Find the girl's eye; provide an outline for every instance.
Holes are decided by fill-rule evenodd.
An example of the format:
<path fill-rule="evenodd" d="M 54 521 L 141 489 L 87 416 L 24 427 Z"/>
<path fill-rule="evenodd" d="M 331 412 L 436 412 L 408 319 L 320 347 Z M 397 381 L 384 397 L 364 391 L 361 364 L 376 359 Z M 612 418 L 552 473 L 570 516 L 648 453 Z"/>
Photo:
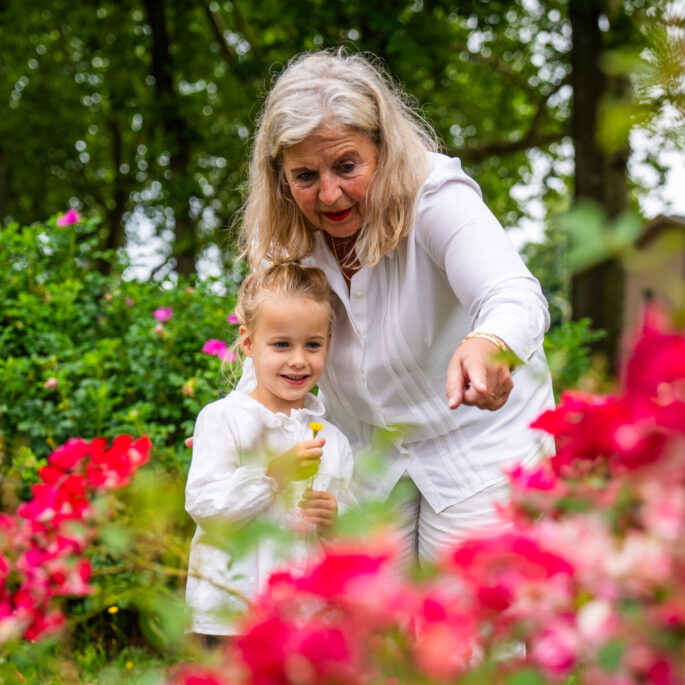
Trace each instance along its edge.
<path fill-rule="evenodd" d="M 307 347 L 311 349 L 319 349 L 321 346 L 321 344 L 317 342 L 311 342 L 307 344 Z"/>
<path fill-rule="evenodd" d="M 288 347 L 288 343 L 283 341 L 277 341 L 279 342 L 275 342 L 274 345 L 275 347 L 281 349 L 286 348 Z"/>

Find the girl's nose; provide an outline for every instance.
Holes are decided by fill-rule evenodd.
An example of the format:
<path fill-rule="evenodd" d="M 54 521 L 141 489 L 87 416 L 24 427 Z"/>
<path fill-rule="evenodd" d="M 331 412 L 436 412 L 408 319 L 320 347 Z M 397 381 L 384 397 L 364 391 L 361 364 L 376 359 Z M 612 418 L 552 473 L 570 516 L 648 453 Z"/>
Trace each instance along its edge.
<path fill-rule="evenodd" d="M 328 171 L 324 171 L 320 176 L 319 191 L 319 199 L 322 204 L 328 206 L 333 206 L 338 200 L 342 193 L 338 180 L 334 174 Z"/>
<path fill-rule="evenodd" d="M 304 352 L 301 348 L 297 347 L 293 347 L 289 359 L 289 364 L 292 366 L 303 366 L 306 362 Z"/>

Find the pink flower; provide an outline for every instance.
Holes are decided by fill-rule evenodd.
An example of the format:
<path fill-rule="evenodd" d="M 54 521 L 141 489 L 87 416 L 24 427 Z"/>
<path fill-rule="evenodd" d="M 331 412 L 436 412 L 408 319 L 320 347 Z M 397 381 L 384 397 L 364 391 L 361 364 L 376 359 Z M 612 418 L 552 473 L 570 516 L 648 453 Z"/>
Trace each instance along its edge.
<path fill-rule="evenodd" d="M 216 356 L 225 361 L 232 362 L 237 359 L 236 353 L 229 349 L 226 342 L 216 339 L 209 339 L 204 344 L 201 351 L 207 355 Z"/>
<path fill-rule="evenodd" d="M 235 312 L 231 312 L 227 317 L 227 322 L 231 324 L 238 324 L 239 322 L 238 318 Z"/>
<path fill-rule="evenodd" d="M 465 540 L 456 547 L 448 563 L 467 581 L 472 585 L 483 608 L 501 612 L 511 607 L 521 595 L 532 592 L 532 586 L 542 589 L 551 583 L 554 576 L 560 575 L 557 591 L 563 591 L 563 587 L 574 573 L 574 569 L 566 559 L 545 549 L 534 539 L 521 532 L 508 532 L 496 536 Z"/>
<path fill-rule="evenodd" d="M 439 590 L 424 597 L 419 608 L 415 613 L 415 622 L 417 633 L 417 639 L 413 645 L 413 652 L 418 666 L 426 674 L 432 678 L 446 682 L 455 680 L 460 673 L 468 668 L 481 652 L 476 616 L 471 612 L 454 597 L 447 596 Z"/>
<path fill-rule="evenodd" d="M 644 328 L 625 369 L 624 385 L 626 393 L 640 396 L 649 399 L 665 393 L 670 385 L 685 378 L 685 336 L 681 331 L 677 331 L 667 317 L 654 306 L 646 311 Z M 678 399 L 684 400 L 682 384 L 679 397 L 677 391 L 670 397 L 671 401 Z"/>
<path fill-rule="evenodd" d="M 81 216 L 79 214 L 76 210 L 72 208 L 67 211 L 64 215 L 60 216 L 57 220 L 57 226 L 65 226 L 77 223 L 81 220 Z"/>
<path fill-rule="evenodd" d="M 161 323 L 168 321 L 173 315 L 173 307 L 159 307 L 154 311 L 153 315 L 155 319 Z"/>
<path fill-rule="evenodd" d="M 54 377 L 51 377 L 47 379 L 43 385 L 43 387 L 49 390 L 52 390 L 56 388 L 58 384 L 58 380 Z"/>
<path fill-rule="evenodd" d="M 603 397 L 577 391 L 567 391 L 562 394 L 559 406 L 544 413 L 532 423 L 531 427 L 544 430 L 556 438 L 557 453 L 551 460 L 558 473 L 578 460 L 594 460 L 605 458 L 631 470 L 659 459 L 666 444 L 667 436 L 656 424 L 654 408 L 645 402 L 638 402 L 626 397 Z"/>
<path fill-rule="evenodd" d="M 580 640 L 571 622 L 560 619 L 548 625 L 543 634 L 534 640 L 531 655 L 533 661 L 537 663 L 551 675 L 558 677 L 565 676 L 574 665 L 579 652 Z"/>
<path fill-rule="evenodd" d="M 161 338 L 163 334 L 164 328 L 162 323 L 159 323 L 155 325 L 154 330 L 155 333 L 158 338 Z"/>
<path fill-rule="evenodd" d="M 220 668 L 215 669 L 195 664 L 184 665 L 175 672 L 170 680 L 166 681 L 168 685 L 229 685 L 228 681 L 222 674 Z"/>
<path fill-rule="evenodd" d="M 148 461 L 151 448 L 151 444 L 148 438 L 144 437 L 134 441 L 127 435 L 116 436 L 110 448 L 93 454 L 86 470 L 88 486 L 95 488 L 103 488 L 108 490 L 120 488 L 128 484 L 132 476 L 139 467 Z"/>
<path fill-rule="evenodd" d="M 132 307 L 135 303 L 134 299 L 129 296 L 127 297 L 126 298 L 125 303 L 126 307 Z"/>

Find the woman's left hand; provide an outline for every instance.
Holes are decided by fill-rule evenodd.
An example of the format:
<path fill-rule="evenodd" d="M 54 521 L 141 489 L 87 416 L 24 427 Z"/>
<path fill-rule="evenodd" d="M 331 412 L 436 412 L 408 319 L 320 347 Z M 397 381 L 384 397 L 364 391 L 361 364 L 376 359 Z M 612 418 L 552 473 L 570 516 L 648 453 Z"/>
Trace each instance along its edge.
<path fill-rule="evenodd" d="M 453 355 L 447 370 L 446 392 L 450 409 L 455 409 L 463 404 L 493 411 L 502 407 L 506 402 L 513 387 L 509 364 L 505 361 L 497 358 L 498 348 L 494 343 L 484 338 L 475 337 L 463 341 L 457 348 Z"/>

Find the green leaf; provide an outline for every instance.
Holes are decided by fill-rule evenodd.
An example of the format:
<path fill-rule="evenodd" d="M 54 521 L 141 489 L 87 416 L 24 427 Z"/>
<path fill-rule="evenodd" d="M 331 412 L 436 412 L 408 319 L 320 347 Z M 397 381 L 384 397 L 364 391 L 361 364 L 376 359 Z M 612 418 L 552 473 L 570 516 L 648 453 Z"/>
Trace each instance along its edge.
<path fill-rule="evenodd" d="M 546 681 L 538 672 L 531 669 L 524 669 L 512 674 L 506 678 L 507 685 L 544 685 Z"/>
<path fill-rule="evenodd" d="M 607 671 L 614 671 L 619 667 L 624 650 L 624 647 L 622 643 L 618 641 L 611 641 L 601 647 L 598 653 L 598 662 L 603 669 Z"/>

